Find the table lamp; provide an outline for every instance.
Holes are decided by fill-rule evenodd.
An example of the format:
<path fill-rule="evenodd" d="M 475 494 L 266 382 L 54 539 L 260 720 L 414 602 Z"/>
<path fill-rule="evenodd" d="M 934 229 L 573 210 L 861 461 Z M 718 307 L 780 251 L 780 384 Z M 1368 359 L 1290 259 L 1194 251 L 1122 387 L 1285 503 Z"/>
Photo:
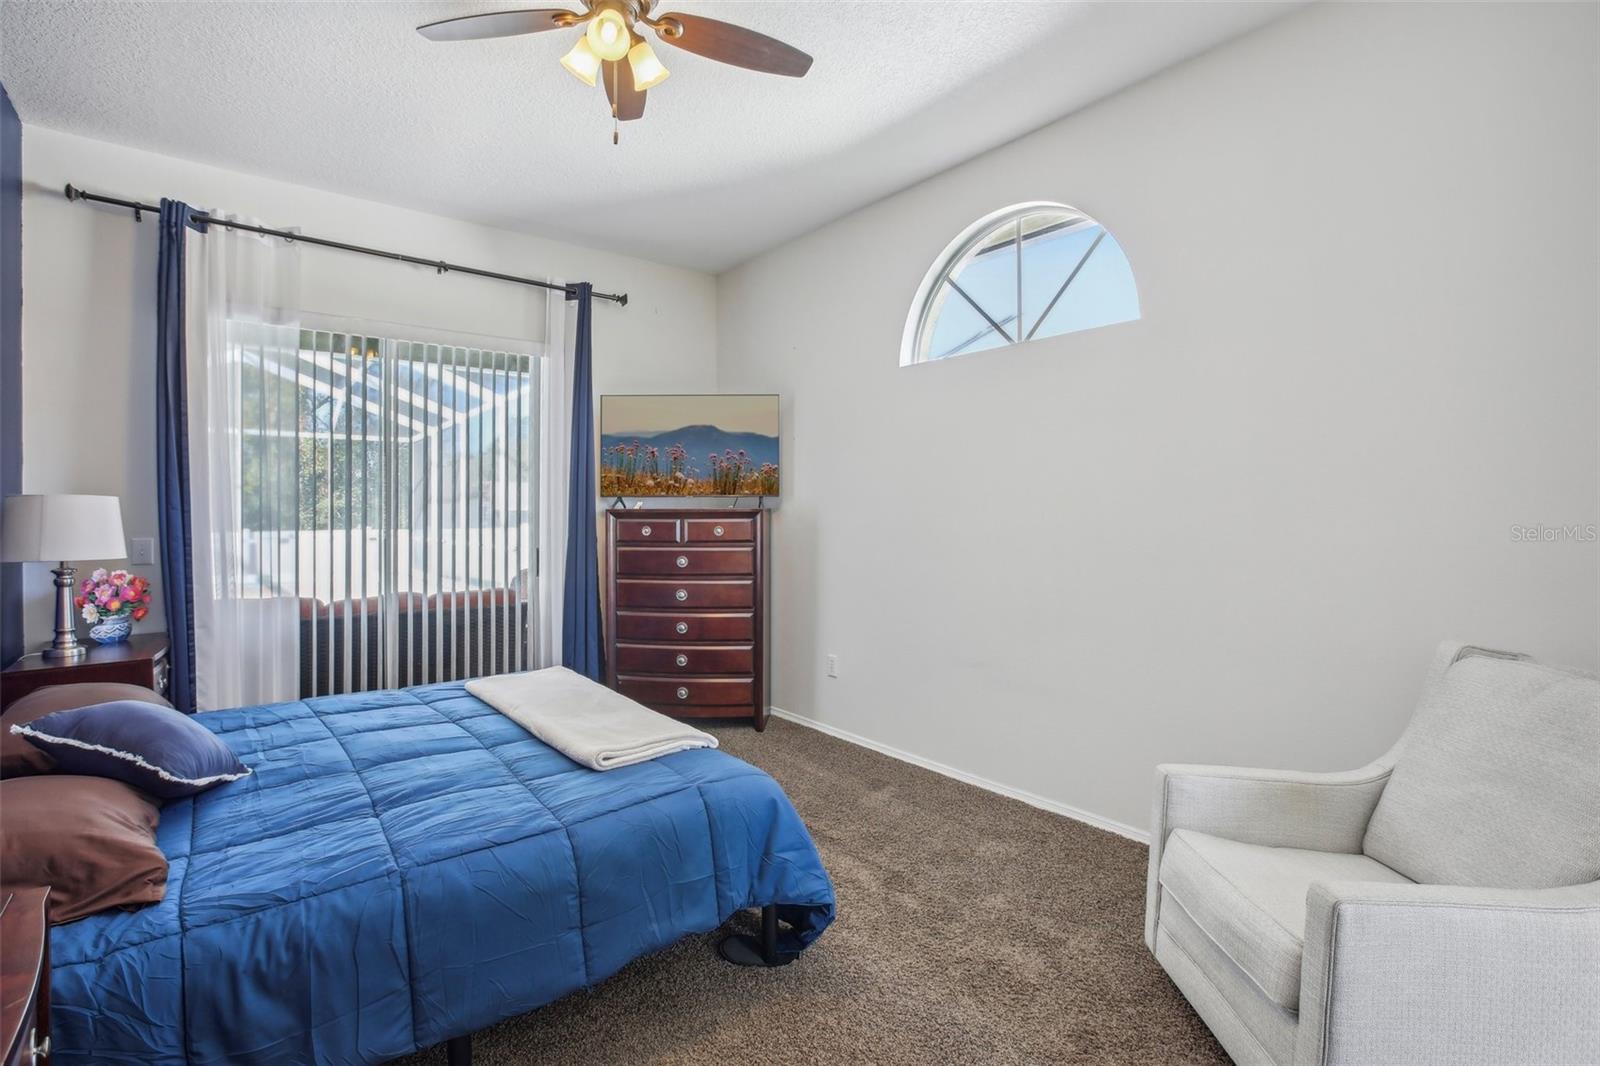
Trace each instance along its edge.
<path fill-rule="evenodd" d="M 87 648 L 78 641 L 73 604 L 77 573 L 68 560 L 126 559 L 126 545 L 122 525 L 118 496 L 53 494 L 6 496 L 0 536 L 0 562 L 59 562 L 54 570 L 56 595 L 55 632 L 52 644 L 41 653 L 45 659 L 72 660 L 85 656 Z"/>

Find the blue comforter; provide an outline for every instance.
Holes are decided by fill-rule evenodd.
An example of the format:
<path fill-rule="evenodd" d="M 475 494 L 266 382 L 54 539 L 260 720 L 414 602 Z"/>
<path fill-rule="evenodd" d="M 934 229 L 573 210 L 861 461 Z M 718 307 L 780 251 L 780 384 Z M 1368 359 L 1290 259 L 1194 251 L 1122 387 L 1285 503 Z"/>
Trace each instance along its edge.
<path fill-rule="evenodd" d="M 783 792 L 768 775 L 719 751 L 696 749 L 604 774 L 581 768 L 453 683 L 203 714 L 197 719 L 223 738 L 255 772 L 251 777 L 163 807 L 158 839 L 171 864 L 165 900 L 138 911 L 100 914 L 52 931 L 54 1061 L 109 1063 L 374 1063 L 468 1033 L 600 981 L 634 959 L 692 933 L 713 929 L 741 908 L 778 903 L 792 950 L 815 940 L 835 914 L 833 889 L 806 829 Z"/>

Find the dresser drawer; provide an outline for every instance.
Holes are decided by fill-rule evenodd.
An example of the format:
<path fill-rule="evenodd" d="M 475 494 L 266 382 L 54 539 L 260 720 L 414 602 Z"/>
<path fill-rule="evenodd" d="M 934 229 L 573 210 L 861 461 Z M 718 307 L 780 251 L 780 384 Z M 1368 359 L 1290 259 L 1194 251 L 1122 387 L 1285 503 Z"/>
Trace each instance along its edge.
<path fill-rule="evenodd" d="M 691 580 L 617 579 L 616 584 L 616 606 L 621 607 L 674 608 L 750 608 L 754 606 L 754 583 L 750 580 Z"/>
<path fill-rule="evenodd" d="M 685 519 L 686 540 L 691 543 L 753 542 L 755 532 L 755 519 L 747 517 L 740 518 L 694 519 Z"/>
<path fill-rule="evenodd" d="M 748 642 L 755 638 L 754 614 L 748 612 L 726 613 L 647 613 L 620 611 L 616 617 L 615 640 L 647 642 L 684 641 Z"/>
<path fill-rule="evenodd" d="M 616 647 L 616 667 L 619 673 L 748 675 L 753 672 L 753 649 L 749 646 L 667 645 L 618 643 Z"/>
<path fill-rule="evenodd" d="M 754 704 L 754 682 L 747 679 L 702 679 L 646 678 L 618 676 L 617 689 L 624 695 L 668 713 L 676 713 L 679 707 L 717 707 L 731 709 L 717 713 L 738 714 L 740 705 L 747 708 Z"/>
<path fill-rule="evenodd" d="M 753 547 L 719 548 L 694 548 L 618 547 L 616 551 L 618 575 L 664 576 L 678 574 L 694 576 L 754 575 Z"/>
<path fill-rule="evenodd" d="M 663 543 L 672 544 L 677 542 L 679 521 L 674 519 L 620 518 L 615 520 L 617 543 Z"/>
<path fill-rule="evenodd" d="M 643 704 L 651 709 L 668 716 L 680 719 L 713 718 L 757 718 L 754 705 L 695 705 L 679 703 L 645 703 Z"/>

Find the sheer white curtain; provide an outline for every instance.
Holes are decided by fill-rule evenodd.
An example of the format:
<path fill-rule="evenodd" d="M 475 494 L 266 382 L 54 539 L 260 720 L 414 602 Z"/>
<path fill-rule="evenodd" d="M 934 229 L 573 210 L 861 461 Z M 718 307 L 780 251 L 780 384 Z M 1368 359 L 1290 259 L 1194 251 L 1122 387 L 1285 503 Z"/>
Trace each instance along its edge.
<path fill-rule="evenodd" d="M 547 294 L 545 321 L 544 368 L 540 425 L 537 497 L 539 505 L 536 536 L 539 552 L 539 575 L 536 585 L 534 643 L 534 668 L 561 664 L 564 571 L 566 554 L 572 393 L 570 372 L 575 342 L 575 318 L 562 290 L 550 290 Z"/>
<path fill-rule="evenodd" d="M 298 558 L 292 538 L 296 517 L 275 488 L 279 479 L 293 478 L 296 397 L 273 369 L 295 365 L 299 348 L 298 297 L 300 247 L 286 241 L 212 225 L 204 236 L 189 240 L 187 385 L 198 708 L 208 710 L 294 699 L 299 695 L 299 602 L 296 596 Z"/>

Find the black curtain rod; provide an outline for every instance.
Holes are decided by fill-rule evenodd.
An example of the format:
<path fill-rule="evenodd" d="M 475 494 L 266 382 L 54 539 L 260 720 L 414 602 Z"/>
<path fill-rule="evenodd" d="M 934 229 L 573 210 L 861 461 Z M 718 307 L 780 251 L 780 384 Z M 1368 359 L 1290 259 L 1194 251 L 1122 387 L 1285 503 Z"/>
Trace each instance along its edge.
<path fill-rule="evenodd" d="M 197 211 L 193 216 L 196 221 L 319 246 L 333 248 L 433 268 L 439 273 L 454 272 L 565 292 L 569 298 L 575 295 L 575 287 L 536 279 L 458 265 L 441 260 L 434 260 L 286 231 L 266 228 L 235 221 L 215 218 Z M 86 192 L 68 183 L 63 191 L 70 202 L 80 200 L 118 206 L 133 211 L 136 221 L 141 221 L 144 211 L 159 216 L 159 206 Z M 593 298 L 615 302 L 620 306 L 627 306 L 629 295 L 593 291 Z"/>

